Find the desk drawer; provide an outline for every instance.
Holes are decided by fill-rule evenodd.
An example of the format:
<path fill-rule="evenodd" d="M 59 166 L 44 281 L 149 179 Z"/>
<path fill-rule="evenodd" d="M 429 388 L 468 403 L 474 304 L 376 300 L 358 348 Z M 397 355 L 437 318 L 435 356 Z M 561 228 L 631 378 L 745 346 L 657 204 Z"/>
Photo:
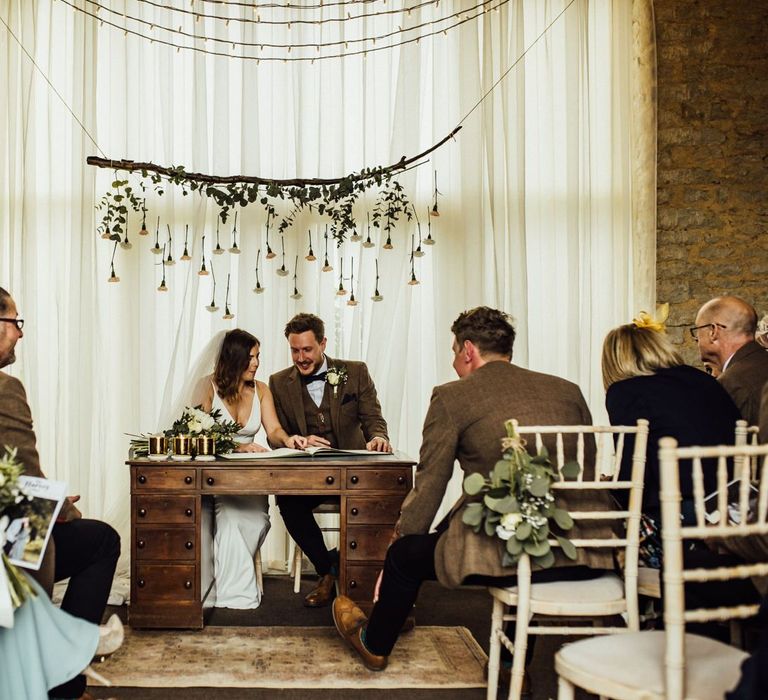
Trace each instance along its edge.
<path fill-rule="evenodd" d="M 403 496 L 388 496 L 380 498 L 375 498 L 356 496 L 348 496 L 347 501 L 347 521 L 350 526 L 360 524 L 394 524 L 399 517 Z"/>
<path fill-rule="evenodd" d="M 153 466 L 135 466 L 133 470 L 132 486 L 135 492 L 166 490 L 191 490 L 195 488 L 195 482 L 196 470 L 188 468 L 164 468 Z"/>
<path fill-rule="evenodd" d="M 135 567 L 135 590 L 137 603 L 144 602 L 166 600 L 179 601 L 196 600 L 195 584 L 196 580 L 196 567 L 192 565 L 169 565 L 137 563 Z"/>
<path fill-rule="evenodd" d="M 197 496 L 157 496 L 141 495 L 133 497 L 134 509 L 134 524 L 139 525 L 146 523 L 195 523 L 195 517 Z"/>
<path fill-rule="evenodd" d="M 363 601 L 372 601 L 376 581 L 381 570 L 381 566 L 359 565 L 352 565 L 347 568 L 347 577 L 345 594 L 354 600 Z"/>
<path fill-rule="evenodd" d="M 381 527 L 371 526 L 349 526 L 346 533 L 346 557 L 348 561 L 383 561 L 393 533 L 393 525 Z"/>
<path fill-rule="evenodd" d="M 136 558 L 143 560 L 190 560 L 194 561 L 196 536 L 195 528 L 180 528 L 172 529 L 145 527 L 137 527 L 135 533 Z"/>
<path fill-rule="evenodd" d="M 378 469 L 352 467 L 346 469 L 347 489 L 378 490 L 406 493 L 411 490 L 411 482 L 412 472 L 410 468 Z"/>
<path fill-rule="evenodd" d="M 340 491 L 340 468 L 318 468 L 288 467 L 290 468 L 260 469 L 208 469 L 202 471 L 202 490 L 218 493 L 228 491 L 235 492 L 239 491 L 263 493 L 269 493 L 277 491 Z"/>

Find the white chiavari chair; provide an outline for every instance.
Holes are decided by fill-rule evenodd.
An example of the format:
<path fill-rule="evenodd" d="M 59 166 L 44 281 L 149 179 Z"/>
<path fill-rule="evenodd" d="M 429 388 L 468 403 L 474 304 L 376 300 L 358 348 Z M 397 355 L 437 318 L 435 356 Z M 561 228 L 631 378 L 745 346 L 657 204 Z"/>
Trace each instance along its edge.
<path fill-rule="evenodd" d="M 636 426 L 540 426 L 516 427 L 520 437 L 535 436 L 535 448 L 528 442 L 530 451 L 537 451 L 545 443 L 555 445 L 555 454 L 550 453 L 550 458 L 560 471 L 566 461 L 566 448 L 575 449 L 575 458 L 581 468 L 577 479 L 555 483 L 552 488 L 563 495 L 568 491 L 585 494 L 609 491 L 625 491 L 628 497 L 628 508 L 605 511 L 568 510 L 575 523 L 586 521 L 600 521 L 613 524 L 625 529 L 625 537 L 572 539 L 576 548 L 620 549 L 624 551 L 624 578 L 612 572 L 591 580 L 531 583 L 531 560 L 525 553 L 518 562 L 517 586 L 510 588 L 489 588 L 493 603 L 488 672 L 487 699 L 492 700 L 497 695 L 501 645 L 513 653 L 513 659 L 509 698 L 515 700 L 521 696 L 528 635 L 603 635 L 639 629 L 638 593 L 637 588 L 639 531 L 648 429 L 648 420 L 639 420 Z M 626 435 L 634 435 L 631 478 L 627 482 L 618 479 Z M 533 616 L 555 618 L 577 618 L 577 624 L 545 625 L 531 623 Z M 625 616 L 627 626 L 584 624 L 617 615 Z M 513 643 L 504 632 L 505 622 L 516 620 L 515 638 Z M 585 460 L 594 455 L 594 478 L 585 478 Z M 587 442 L 596 441 L 596 454 Z M 515 614 L 505 614 L 506 608 L 515 608 Z M 557 540 L 551 540 L 552 546 L 558 546 Z"/>
<path fill-rule="evenodd" d="M 683 544 L 688 540 L 764 538 L 768 533 L 768 445 L 757 446 L 679 447 L 673 438 L 663 438 L 660 442 L 662 533 L 664 545 L 664 568 L 665 630 L 631 633 L 611 640 L 589 639 L 565 645 L 556 655 L 555 664 L 559 679 L 559 700 L 573 700 L 575 687 L 618 700 L 720 700 L 738 681 L 740 664 L 747 656 L 744 652 L 724 643 L 686 632 L 686 623 L 743 619 L 755 616 L 758 605 L 739 605 L 685 610 L 684 584 L 688 582 L 726 581 L 768 574 L 768 558 L 752 563 L 706 569 L 684 567 Z M 682 469 L 692 470 L 696 523 L 689 526 L 682 526 L 679 475 Z M 720 519 L 707 518 L 702 459 L 717 459 L 717 511 Z M 752 497 L 751 464 L 758 459 L 758 498 Z M 730 490 L 736 501 L 729 504 L 729 460 L 733 464 L 737 487 Z"/>

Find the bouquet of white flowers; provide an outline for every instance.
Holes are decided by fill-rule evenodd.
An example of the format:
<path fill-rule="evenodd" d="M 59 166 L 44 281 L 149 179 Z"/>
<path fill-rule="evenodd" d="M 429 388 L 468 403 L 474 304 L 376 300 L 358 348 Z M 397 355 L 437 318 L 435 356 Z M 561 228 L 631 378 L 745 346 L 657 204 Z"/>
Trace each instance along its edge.
<path fill-rule="evenodd" d="M 17 451 L 6 446 L 4 455 L 0 459 L 0 555 L 2 559 L 0 566 L 0 626 L 13 627 L 13 610 L 19 607 L 26 598 L 35 594 L 28 581 L 8 559 L 5 551 L 6 533 L 10 520 L 6 512 L 32 500 L 24 491 L 17 481 L 24 471 L 23 465 L 16 460 Z"/>
<path fill-rule="evenodd" d="M 467 503 L 462 518 L 463 522 L 473 528 L 475 532 L 484 531 L 488 536 L 497 537 L 506 543 L 502 562 L 503 566 L 510 566 L 516 563 L 523 552 L 527 553 L 535 564 L 543 568 L 551 567 L 555 560 L 551 548 L 552 543 L 558 545 L 568 558 L 576 560 L 576 548 L 563 534 L 573 526 L 573 521 L 568 512 L 556 506 L 550 485 L 561 478 L 550 462 L 546 449 L 542 446 L 538 455 L 532 457 L 526 450 L 526 442 L 516 434 L 516 421 L 506 421 L 507 437 L 502 440 L 503 457 L 494 467 L 488 478 L 477 472 L 466 477 L 463 483 L 465 494 L 482 499 Z M 561 469 L 564 479 L 578 476 L 579 467 L 576 462 L 569 462 Z"/>

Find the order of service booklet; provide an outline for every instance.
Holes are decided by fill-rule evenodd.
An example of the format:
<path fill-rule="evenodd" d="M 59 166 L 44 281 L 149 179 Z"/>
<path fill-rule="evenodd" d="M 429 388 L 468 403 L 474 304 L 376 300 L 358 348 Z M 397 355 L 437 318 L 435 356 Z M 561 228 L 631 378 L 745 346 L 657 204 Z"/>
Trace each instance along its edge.
<path fill-rule="evenodd" d="M 379 457 L 387 453 L 374 452 L 366 450 L 346 450 L 329 447 L 308 447 L 304 450 L 288 448 L 280 448 L 266 452 L 234 452 L 226 454 L 220 456 L 225 459 L 231 459 L 235 460 L 242 459 L 271 459 L 301 457 L 342 457 L 346 456 L 350 457 L 373 456 Z"/>
<path fill-rule="evenodd" d="M 3 514 L 9 518 L 5 534 L 6 541 L 3 550 L 12 564 L 34 570 L 39 570 L 54 525 L 66 496 L 67 482 L 22 475 L 19 479 L 19 485 L 23 491 L 32 500 L 7 508 Z"/>

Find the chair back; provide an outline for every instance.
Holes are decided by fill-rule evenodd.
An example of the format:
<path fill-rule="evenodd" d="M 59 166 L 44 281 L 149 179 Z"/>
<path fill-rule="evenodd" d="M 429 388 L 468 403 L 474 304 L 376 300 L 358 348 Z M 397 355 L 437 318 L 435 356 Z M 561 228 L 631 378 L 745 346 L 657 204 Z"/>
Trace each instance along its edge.
<path fill-rule="evenodd" d="M 736 421 L 735 438 L 734 444 L 738 446 L 743 445 L 759 445 L 759 426 L 749 426 L 746 420 L 741 419 Z M 750 458 L 751 478 L 753 481 L 757 481 L 757 457 Z"/>
<path fill-rule="evenodd" d="M 715 608 L 685 609 L 684 586 L 687 582 L 725 581 L 768 574 L 768 563 L 765 555 L 755 557 L 763 561 L 707 569 L 695 568 L 685 569 L 683 557 L 684 540 L 706 540 L 726 538 L 737 541 L 750 537 L 762 537 L 768 534 L 768 445 L 747 445 L 700 447 L 678 447 L 675 438 L 661 438 L 659 456 L 661 479 L 662 531 L 664 550 L 664 568 L 663 577 L 665 608 L 664 613 L 666 636 L 666 697 L 670 700 L 681 700 L 684 696 L 685 623 L 736 619 L 755 616 L 759 605 L 719 606 Z M 680 474 L 683 469 L 691 471 L 694 490 L 695 524 L 687 526 L 681 524 Z M 717 459 L 717 492 L 714 510 L 706 501 L 702 460 Z M 757 482 L 753 484 L 751 478 L 752 462 L 757 464 Z M 733 465 L 733 481 L 729 484 L 729 464 Z"/>
<path fill-rule="evenodd" d="M 576 548 L 624 549 L 624 592 L 627 608 L 627 627 L 632 630 L 639 630 L 638 591 L 638 563 L 640 523 L 649 421 L 640 418 L 635 426 L 516 426 L 517 433 L 522 437 L 534 436 L 534 446 L 528 439 L 529 449 L 534 448 L 538 452 L 542 446 L 547 446 L 551 460 L 561 474 L 561 481 L 553 483 L 553 490 L 563 495 L 574 492 L 585 493 L 628 492 L 626 510 L 617 506 L 612 510 L 588 510 L 579 508 L 581 501 L 573 498 L 573 507 L 569 501 L 568 511 L 574 522 L 595 521 L 611 522 L 620 527 L 625 537 L 581 537 L 570 540 Z M 631 435 L 634 440 L 630 480 L 620 480 L 620 468 L 626 445 L 626 437 Z M 569 459 L 574 459 L 580 467 L 576 480 L 562 480 L 562 468 Z M 550 540 L 551 547 L 560 546 L 556 540 Z"/>

